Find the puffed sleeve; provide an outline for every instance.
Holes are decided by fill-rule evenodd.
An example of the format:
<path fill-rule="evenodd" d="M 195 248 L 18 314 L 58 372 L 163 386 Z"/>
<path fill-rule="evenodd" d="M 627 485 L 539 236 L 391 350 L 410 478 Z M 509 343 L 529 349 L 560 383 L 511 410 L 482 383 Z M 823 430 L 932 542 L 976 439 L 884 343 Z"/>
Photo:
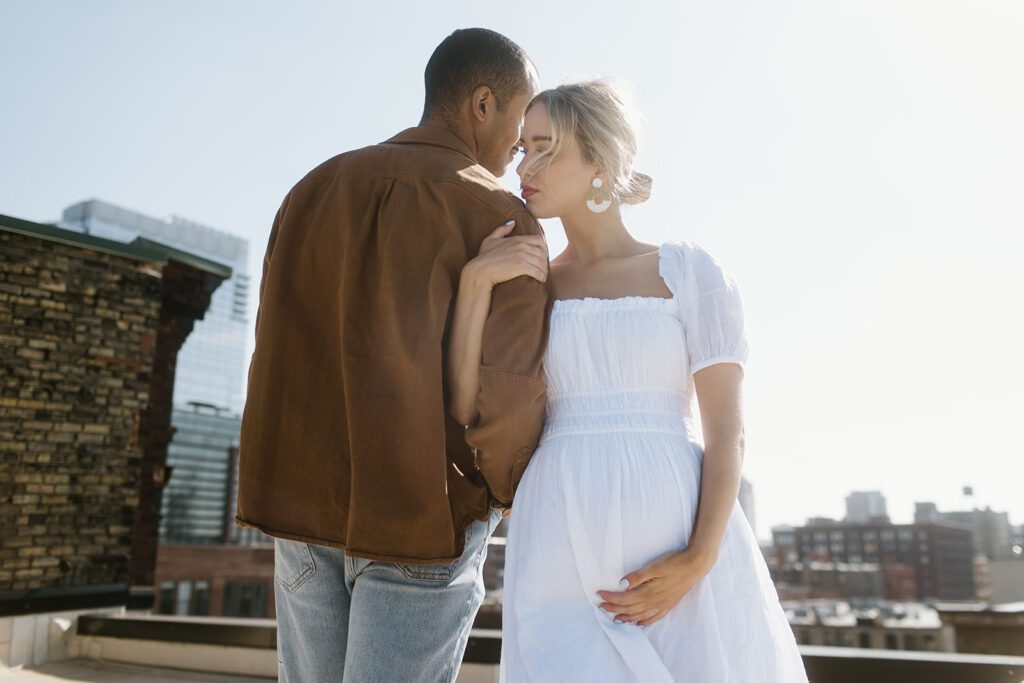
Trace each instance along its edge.
<path fill-rule="evenodd" d="M 701 246 L 688 242 L 668 243 L 663 249 L 663 273 L 667 284 L 679 302 L 679 314 L 683 325 L 691 375 L 709 366 L 720 363 L 734 363 L 744 369 L 748 354 L 748 343 L 745 335 L 743 309 L 739 290 L 732 273 Z"/>

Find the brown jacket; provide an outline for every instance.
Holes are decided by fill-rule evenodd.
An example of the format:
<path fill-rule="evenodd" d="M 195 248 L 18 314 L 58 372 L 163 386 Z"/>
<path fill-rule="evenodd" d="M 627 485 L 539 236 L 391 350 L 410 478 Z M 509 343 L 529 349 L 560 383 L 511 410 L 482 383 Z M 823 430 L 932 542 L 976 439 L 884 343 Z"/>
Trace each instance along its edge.
<path fill-rule="evenodd" d="M 491 506 L 507 507 L 540 435 L 546 398 L 542 367 L 552 297 L 548 286 L 524 276 L 495 287 L 483 340 L 478 423 L 464 429 L 448 413 L 444 375 L 446 339 L 462 266 L 477 254 L 481 241 L 498 225 L 515 218 L 515 234 L 540 234 L 541 228 L 520 201 L 475 161 L 469 148 L 457 135 L 435 126 L 408 129 L 387 142 L 336 156 L 310 172 L 287 195 L 274 221 L 265 258 L 240 445 L 240 474 L 236 523 L 279 537 L 344 548 L 351 555 L 380 560 L 429 564 L 452 561 L 464 551 L 464 527 L 485 516 Z"/>

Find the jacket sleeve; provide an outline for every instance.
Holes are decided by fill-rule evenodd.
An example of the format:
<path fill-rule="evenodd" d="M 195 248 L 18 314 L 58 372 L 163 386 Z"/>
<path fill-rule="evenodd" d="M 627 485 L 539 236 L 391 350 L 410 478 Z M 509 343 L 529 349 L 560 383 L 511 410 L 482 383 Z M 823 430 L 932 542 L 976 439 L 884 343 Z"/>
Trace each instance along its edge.
<path fill-rule="evenodd" d="M 496 505 L 502 507 L 510 507 L 515 490 L 538 441 L 544 421 L 546 393 L 543 371 L 543 359 L 546 348 L 552 299 L 548 283 L 542 283 L 528 276 L 521 276 L 493 287 L 490 312 L 484 327 L 481 350 L 480 389 L 477 399 L 478 420 L 466 429 L 466 441 L 473 450 L 476 465 L 485 480 Z M 515 214 L 516 226 L 512 235 L 543 234 L 539 224 L 527 211 Z"/>

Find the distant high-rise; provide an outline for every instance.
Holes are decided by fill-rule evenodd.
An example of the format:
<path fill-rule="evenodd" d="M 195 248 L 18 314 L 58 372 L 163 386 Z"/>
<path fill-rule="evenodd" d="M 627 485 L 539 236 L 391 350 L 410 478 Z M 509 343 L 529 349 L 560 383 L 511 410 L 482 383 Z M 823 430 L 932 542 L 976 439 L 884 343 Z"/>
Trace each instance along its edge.
<path fill-rule="evenodd" d="M 975 554 L 986 557 L 991 560 L 1014 558 L 1014 527 L 1010 524 L 1008 513 L 993 511 L 991 508 L 944 512 L 938 511 L 934 503 L 927 502 L 915 504 L 915 523 L 934 522 L 959 525 L 972 530 L 973 534 Z"/>
<path fill-rule="evenodd" d="M 929 502 L 916 502 L 915 507 L 914 522 L 920 524 L 933 523 L 941 521 L 941 516 L 935 503 Z"/>
<path fill-rule="evenodd" d="M 194 403 L 188 410 L 178 405 L 173 409 L 172 422 L 176 431 L 168 450 L 168 464 L 174 469 L 162 495 L 160 538 L 164 543 L 208 544 L 234 543 L 238 540 L 229 533 L 234 526 L 233 465 L 232 457 L 238 446 L 239 417 L 220 415 L 214 408 Z"/>
<path fill-rule="evenodd" d="M 844 522 L 851 524 L 865 524 L 875 520 L 888 519 L 886 508 L 886 501 L 883 495 L 877 491 L 857 491 L 849 494 L 846 498 L 846 515 Z"/>

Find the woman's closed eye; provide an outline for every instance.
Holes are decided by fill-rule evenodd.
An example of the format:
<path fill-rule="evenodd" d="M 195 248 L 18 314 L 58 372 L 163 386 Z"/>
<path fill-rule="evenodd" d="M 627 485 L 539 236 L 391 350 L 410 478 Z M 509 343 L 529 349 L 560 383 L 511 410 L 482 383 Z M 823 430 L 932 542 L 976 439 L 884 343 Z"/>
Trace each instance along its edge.
<path fill-rule="evenodd" d="M 513 151 L 516 153 L 527 153 L 529 150 L 527 144 L 522 139 L 513 146 Z M 539 155 L 544 153 L 549 149 L 545 146 L 539 146 L 534 149 Z"/>

